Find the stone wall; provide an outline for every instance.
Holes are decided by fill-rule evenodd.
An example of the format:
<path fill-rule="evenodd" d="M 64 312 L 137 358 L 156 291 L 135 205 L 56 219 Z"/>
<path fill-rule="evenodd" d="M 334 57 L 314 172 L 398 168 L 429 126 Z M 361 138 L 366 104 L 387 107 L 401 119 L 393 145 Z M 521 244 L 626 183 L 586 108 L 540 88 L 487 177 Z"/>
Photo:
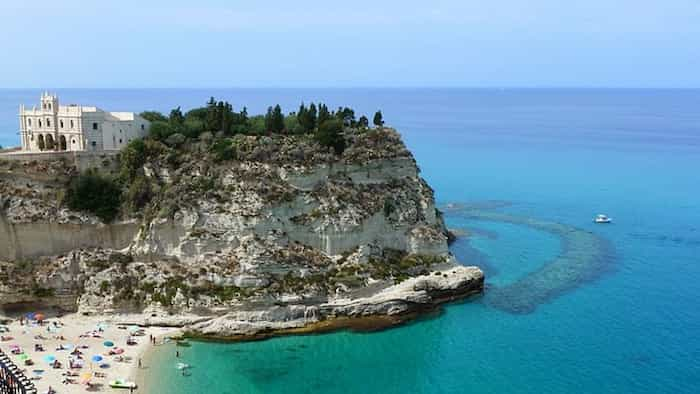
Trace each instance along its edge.
<path fill-rule="evenodd" d="M 57 223 L 8 223 L 6 219 L 0 215 L 0 260 L 13 261 L 66 253 L 75 249 L 91 247 L 101 247 L 115 249 L 123 249 L 129 245 L 138 231 L 138 224 L 129 222 L 106 225 Z"/>
<path fill-rule="evenodd" d="M 15 150 L 7 152 L 5 151 L 0 152 L 0 160 L 25 162 L 38 161 L 62 160 L 68 165 L 75 165 L 78 170 L 83 171 L 92 168 L 99 169 L 108 172 L 115 170 L 118 166 L 118 152 L 72 152 L 68 151 L 60 152 L 43 152 L 39 153 L 21 152 Z"/>

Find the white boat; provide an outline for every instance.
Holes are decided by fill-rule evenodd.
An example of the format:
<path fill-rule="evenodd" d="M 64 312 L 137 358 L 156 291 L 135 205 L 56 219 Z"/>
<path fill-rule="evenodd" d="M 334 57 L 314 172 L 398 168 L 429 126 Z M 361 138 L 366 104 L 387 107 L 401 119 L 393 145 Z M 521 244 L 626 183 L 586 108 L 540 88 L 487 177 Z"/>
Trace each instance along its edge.
<path fill-rule="evenodd" d="M 612 218 L 610 218 L 603 214 L 600 214 L 596 216 L 594 220 L 595 223 L 610 223 L 612 222 Z"/>
<path fill-rule="evenodd" d="M 181 370 L 190 368 L 190 365 L 188 364 L 183 363 L 179 363 L 176 365 L 177 369 Z"/>

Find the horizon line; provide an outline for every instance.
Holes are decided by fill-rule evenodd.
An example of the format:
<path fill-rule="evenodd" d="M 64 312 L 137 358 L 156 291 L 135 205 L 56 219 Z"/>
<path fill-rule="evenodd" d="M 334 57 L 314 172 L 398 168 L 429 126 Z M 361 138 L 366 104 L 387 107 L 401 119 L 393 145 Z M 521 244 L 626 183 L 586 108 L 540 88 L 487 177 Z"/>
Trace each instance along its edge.
<path fill-rule="evenodd" d="M 0 87 L 0 90 L 43 90 L 47 89 L 78 90 L 98 89 L 103 90 L 135 90 L 139 89 L 158 90 L 204 90 L 208 89 L 217 90 L 241 89 L 246 90 L 347 90 L 374 89 L 394 89 L 398 90 L 409 89 L 416 89 L 420 90 L 427 89 L 458 90 L 700 90 L 700 86 L 683 87 L 665 86 L 655 86 L 651 87 L 639 86 L 466 86 L 416 85 L 414 86 L 318 86 L 314 87 L 302 86 L 223 86 L 219 87 L 211 86 L 192 87 L 184 86 L 171 86 L 121 87 L 99 86 L 83 87 Z"/>

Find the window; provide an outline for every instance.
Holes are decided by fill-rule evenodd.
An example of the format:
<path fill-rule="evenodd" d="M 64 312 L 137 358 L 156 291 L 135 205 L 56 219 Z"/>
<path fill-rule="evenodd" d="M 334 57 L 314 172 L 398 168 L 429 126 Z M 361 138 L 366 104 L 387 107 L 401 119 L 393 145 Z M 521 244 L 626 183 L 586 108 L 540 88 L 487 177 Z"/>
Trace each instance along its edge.
<path fill-rule="evenodd" d="M 27 124 L 30 128 L 31 126 L 31 118 L 27 118 Z"/>
<path fill-rule="evenodd" d="M 30 140 L 33 141 L 34 140 L 34 136 L 33 133 L 30 137 Z"/>
<path fill-rule="evenodd" d="M 119 139 L 119 143 L 122 144 L 122 139 Z"/>
<path fill-rule="evenodd" d="M 38 121 L 38 127 L 41 128 L 42 127 L 42 123 L 40 118 Z"/>
<path fill-rule="evenodd" d="M 98 123 L 94 122 L 93 121 L 92 128 L 94 130 L 98 130 Z"/>
<path fill-rule="evenodd" d="M 46 119 L 47 127 L 51 127 L 51 123 L 49 118 Z"/>
<path fill-rule="evenodd" d="M 70 120 L 70 128 L 72 129 L 74 128 L 74 124 L 73 120 Z"/>
<path fill-rule="evenodd" d="M 61 130 L 62 129 L 64 128 L 64 124 L 63 120 L 61 120 L 59 121 L 60 125 Z"/>
<path fill-rule="evenodd" d="M 72 139 L 72 144 L 75 144 L 76 143 L 75 139 Z"/>
<path fill-rule="evenodd" d="M 145 130 L 145 125 L 143 124 L 141 124 L 141 130 Z"/>
<path fill-rule="evenodd" d="M 96 141 L 92 141 L 91 143 L 92 147 L 96 147 Z"/>
<path fill-rule="evenodd" d="M 52 105 L 50 102 L 48 105 L 48 109 L 51 110 L 52 109 Z"/>

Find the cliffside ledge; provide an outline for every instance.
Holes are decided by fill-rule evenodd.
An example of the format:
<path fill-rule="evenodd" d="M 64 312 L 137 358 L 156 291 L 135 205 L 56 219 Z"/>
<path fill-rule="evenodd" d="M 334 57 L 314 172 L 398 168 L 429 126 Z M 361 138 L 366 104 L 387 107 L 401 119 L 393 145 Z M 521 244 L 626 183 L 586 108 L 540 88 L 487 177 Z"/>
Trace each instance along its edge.
<path fill-rule="evenodd" d="M 167 143 L 146 140 L 137 156 L 127 151 L 96 166 L 101 176 L 117 180 L 122 192 L 116 219 L 108 223 L 88 211 L 71 210 L 66 202 L 69 187 L 84 168 L 74 162 L 61 160 L 0 160 L 0 315 L 11 316 L 29 308 L 95 315 L 123 315 L 136 324 L 178 326 L 195 336 L 246 339 L 283 333 L 322 331 L 335 328 L 392 325 L 446 302 L 483 291 L 483 273 L 478 268 L 461 266 L 447 250 L 448 234 L 429 185 L 420 177 L 416 162 L 394 129 L 345 130 L 347 148 L 339 155 L 304 135 L 226 136 L 207 133 L 192 141 Z"/>

